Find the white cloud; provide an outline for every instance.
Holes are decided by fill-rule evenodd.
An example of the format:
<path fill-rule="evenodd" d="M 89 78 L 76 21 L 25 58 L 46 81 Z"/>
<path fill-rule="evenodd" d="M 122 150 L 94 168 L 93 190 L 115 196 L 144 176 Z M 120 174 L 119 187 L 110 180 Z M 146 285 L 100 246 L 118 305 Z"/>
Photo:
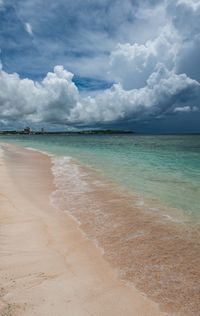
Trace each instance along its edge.
<path fill-rule="evenodd" d="M 140 45 L 136 43 L 132 45 L 128 43 L 124 44 L 119 44 L 115 50 L 111 54 L 111 72 L 114 77 L 118 81 L 122 84 L 125 89 L 140 88 L 145 86 L 147 80 L 150 75 L 154 70 L 157 63 L 164 63 L 171 70 L 174 66 L 176 56 L 179 46 L 179 40 L 175 32 L 170 26 L 165 26 L 159 36 L 152 40 L 149 40 L 145 43 Z"/>
<path fill-rule="evenodd" d="M 168 69 L 173 71 L 178 74 L 185 73 L 193 79 L 200 81 L 200 71 L 197 66 L 200 61 L 199 48 L 200 50 L 200 0 L 166 0 L 162 5 L 165 11 L 165 19 L 163 15 L 164 26 L 160 26 L 160 21 L 158 24 L 159 33 L 142 43 L 137 42 L 133 44 L 128 43 L 122 44 L 118 44 L 117 48 L 111 52 L 111 56 L 110 61 L 112 78 L 117 82 L 120 82 L 124 89 L 128 90 L 131 89 L 144 87 L 146 85 L 148 77 L 155 71 L 155 68 L 158 63 L 163 63 Z M 143 14 L 148 11 L 142 10 Z M 159 4 L 156 8 L 159 9 Z"/>
<path fill-rule="evenodd" d="M 49 72 L 41 82 L 35 82 L 29 79 L 22 79 L 16 74 L 9 74 L 2 70 L 0 72 L 0 119 L 5 120 L 18 119 L 37 123 L 41 122 L 63 124 L 90 124 L 112 122 L 122 120 L 141 120 L 158 117 L 174 113 L 186 113 L 198 111 L 200 102 L 200 72 L 198 68 L 200 41 L 200 0 L 165 0 L 153 8 L 147 0 L 144 5 L 133 6 L 131 1 L 123 2 L 117 1 L 113 8 L 108 6 L 105 19 L 102 19 L 102 10 L 107 2 L 99 3 L 98 11 L 91 11 L 91 18 L 88 22 L 88 15 L 80 9 L 77 13 L 78 19 L 77 30 L 73 30 L 73 37 L 70 33 L 71 29 L 66 27 L 66 44 L 63 37 L 61 42 L 49 40 L 49 26 L 52 27 L 52 23 L 45 25 L 48 36 L 43 38 L 41 19 L 25 18 L 25 13 L 33 11 L 35 3 L 31 1 L 23 2 L 23 8 L 19 15 L 22 21 L 31 21 L 24 24 L 27 32 L 33 36 L 32 23 L 36 33 L 41 35 L 37 41 L 37 49 L 40 53 L 42 61 L 49 63 L 49 53 L 53 56 L 58 56 L 57 52 L 70 50 L 69 57 L 59 55 L 59 60 L 69 69 L 80 75 L 110 79 L 117 83 L 112 88 L 98 94 L 85 97 L 80 93 L 73 81 L 73 74 L 60 66 L 56 66 L 53 72 Z M 68 9 L 74 12 L 74 7 L 82 3 L 78 0 Z M 56 23 L 56 33 L 63 27 L 63 23 Z M 49 11 L 45 11 L 49 21 L 52 17 Z M 159 11 L 160 15 L 157 22 L 156 15 Z M 121 16 L 119 7 L 123 11 Z M 149 18 L 148 29 L 146 25 Z M 93 31 L 91 24 L 95 26 Z"/>
<path fill-rule="evenodd" d="M 26 22 L 28 23 L 25 23 L 25 29 L 29 35 L 33 35 L 32 27 L 30 23 Z"/>
<path fill-rule="evenodd" d="M 198 111 L 198 107 L 194 106 L 184 106 L 182 107 L 176 107 L 174 110 L 174 112 L 187 112 L 185 113 L 190 112 L 194 112 Z"/>
<path fill-rule="evenodd" d="M 1 70 L 0 73 L 0 99 L 1 119 L 14 119 L 29 120 L 34 122 L 45 121 L 54 122 L 58 121 L 59 123 L 66 122 L 68 117 L 70 108 L 75 106 L 79 96 L 78 90 L 72 81 L 73 74 L 64 70 L 62 66 L 56 66 L 53 73 L 48 73 L 41 83 L 35 82 L 29 79 L 22 79 L 16 74 L 9 74 Z"/>
<path fill-rule="evenodd" d="M 100 122 L 120 120 L 130 120 L 128 119 L 142 120 L 151 117 L 155 117 L 164 115 L 168 113 L 172 113 L 174 106 L 178 101 L 183 107 L 186 101 L 190 101 L 190 99 L 198 98 L 200 94 L 200 84 L 184 75 L 176 75 L 173 71 L 169 71 L 161 64 L 157 66 L 155 72 L 148 78 L 146 87 L 138 89 L 133 89 L 128 91 L 124 90 L 120 84 L 114 85 L 112 89 L 111 89 L 99 94 L 94 100 L 88 100 L 86 107 L 83 103 L 77 107 L 73 108 L 71 112 L 71 119 L 74 121 L 88 120 L 90 122 L 96 121 Z M 182 99 L 184 94 L 184 102 Z"/>
<path fill-rule="evenodd" d="M 9 120 L 28 121 L 37 123 L 41 122 L 63 124 L 90 124 L 110 122 L 121 120 L 140 120 L 147 119 L 151 117 L 157 117 L 176 112 L 181 110 L 173 110 L 176 108 L 186 107 L 190 100 L 198 99 L 200 95 L 200 84 L 194 80 L 190 79 L 184 74 L 178 75 L 168 69 L 160 63 L 149 77 L 146 86 L 139 89 L 134 89 L 127 91 L 119 84 L 115 84 L 112 88 L 101 93 L 94 97 L 82 97 L 72 80 L 73 74 L 67 71 L 61 66 L 56 66 L 53 72 L 49 72 L 40 84 L 28 79 L 22 79 L 16 74 L 9 74 L 2 70 L 0 72 L 0 108 L 2 120 Z"/>

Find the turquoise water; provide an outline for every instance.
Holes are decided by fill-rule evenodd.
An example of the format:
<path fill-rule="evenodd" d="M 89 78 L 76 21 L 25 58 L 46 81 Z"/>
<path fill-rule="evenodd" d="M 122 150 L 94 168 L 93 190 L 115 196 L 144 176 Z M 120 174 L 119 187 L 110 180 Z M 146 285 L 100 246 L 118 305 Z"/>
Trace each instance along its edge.
<path fill-rule="evenodd" d="M 6 136 L 2 136 L 0 140 L 10 142 L 18 143 L 30 147 L 42 150 L 58 155 L 68 155 L 77 159 L 81 162 L 93 167 L 106 177 L 131 191 L 136 192 L 146 197 L 155 199 L 168 206 L 184 210 L 188 214 L 200 216 L 200 136 L 149 136 L 127 135 L 75 135 L 73 136 L 20 136 L 14 137 Z"/>

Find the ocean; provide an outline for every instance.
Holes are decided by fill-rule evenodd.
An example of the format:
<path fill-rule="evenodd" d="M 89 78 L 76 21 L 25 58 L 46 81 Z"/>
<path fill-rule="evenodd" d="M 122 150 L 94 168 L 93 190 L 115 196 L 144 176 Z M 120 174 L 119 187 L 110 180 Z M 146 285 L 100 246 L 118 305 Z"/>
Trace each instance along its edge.
<path fill-rule="evenodd" d="M 191 135 L 177 136 L 140 136 L 132 134 L 130 135 L 84 135 L 62 136 L 31 136 L 3 137 L 2 139 L 38 149 L 59 156 L 69 156 L 76 159 L 81 163 L 93 168 L 106 179 L 115 182 L 125 189 L 138 194 L 143 198 L 149 198 L 162 204 L 182 211 L 190 217 L 196 217 L 200 216 L 200 135 L 195 136 Z"/>
<path fill-rule="evenodd" d="M 1 136 L 0 141 L 9 142 L 48 153 L 52 161 L 52 171 L 54 176 L 55 190 L 50 197 L 51 203 L 61 211 L 71 215 L 77 222 L 82 232 L 100 248 L 104 257 L 115 269 L 121 279 L 131 286 L 135 286 L 154 301 L 160 304 L 160 308 L 169 315 L 200 316 L 200 161 L 200 136 L 141 136 L 133 135 L 81 135 L 59 136 L 53 135 Z"/>

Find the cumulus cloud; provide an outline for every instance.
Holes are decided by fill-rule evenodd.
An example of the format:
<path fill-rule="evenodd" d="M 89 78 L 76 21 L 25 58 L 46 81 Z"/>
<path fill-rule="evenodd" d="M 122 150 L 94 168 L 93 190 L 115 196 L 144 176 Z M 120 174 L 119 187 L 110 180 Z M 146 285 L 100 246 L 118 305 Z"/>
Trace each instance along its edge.
<path fill-rule="evenodd" d="M 148 40 L 145 44 L 140 44 L 136 43 L 132 45 L 128 43 L 124 44 L 119 44 L 115 50 L 111 54 L 111 72 L 117 80 L 122 84 L 125 89 L 138 88 L 144 87 L 150 74 L 154 71 L 155 67 L 158 63 L 164 63 L 168 69 L 172 69 L 174 65 L 177 52 L 179 47 L 179 43 L 178 38 L 175 32 L 168 26 L 166 26 L 159 35 L 159 36 L 152 40 Z"/>
<path fill-rule="evenodd" d="M 124 90 L 120 84 L 116 84 L 109 90 L 96 96 L 93 100 L 89 99 L 84 112 L 84 102 L 80 110 L 80 105 L 72 109 L 71 113 L 71 117 L 73 121 L 86 119 L 85 114 L 89 122 L 96 121 L 134 120 L 142 120 L 154 117 L 160 117 L 164 115 L 172 113 L 175 105 L 178 103 L 180 107 L 185 105 L 188 102 L 195 99 L 199 99 L 200 93 L 200 84 L 197 82 L 189 78 L 185 74 L 177 75 L 172 71 L 168 71 L 163 64 L 159 64 L 154 73 L 151 74 L 147 81 L 147 85 L 141 89 Z"/>
<path fill-rule="evenodd" d="M 21 79 L 17 73 L 9 74 L 2 70 L 0 72 L 0 99 L 1 119 L 12 119 L 27 120 L 35 122 L 43 121 L 52 122 L 66 123 L 69 114 L 70 108 L 75 106 L 79 96 L 78 91 L 72 80 L 73 75 L 69 71 L 64 70 L 62 66 L 56 66 L 53 73 L 48 73 L 41 83 L 35 82 L 29 79 Z"/>
<path fill-rule="evenodd" d="M 113 77 L 123 85 L 125 89 L 138 88 L 146 85 L 147 78 L 154 70 L 157 63 L 164 63 L 166 67 L 170 70 L 174 69 L 178 73 L 185 73 L 198 81 L 200 78 L 200 72 L 196 64 L 200 62 L 200 22 L 200 0 L 166 0 L 164 3 L 166 17 L 164 26 L 160 27 L 160 33 L 141 44 L 137 43 L 132 44 L 128 43 L 118 45 L 116 49 L 112 51 L 110 60 L 111 68 L 111 73 Z"/>
<path fill-rule="evenodd" d="M 116 49 L 111 52 L 110 64 L 111 66 L 111 74 L 116 80 L 122 84 L 125 89 L 140 88 L 146 85 L 146 82 L 150 74 L 154 71 L 155 67 L 158 63 L 164 63 L 169 70 L 173 70 L 179 74 L 183 73 L 195 80 L 200 81 L 200 71 L 198 65 L 200 61 L 200 4 L 200 0 L 167 0 L 162 3 L 162 8 L 165 12 L 165 18 L 163 17 L 164 24 L 162 25 L 158 24 L 159 33 L 152 34 L 151 38 L 141 43 L 137 42 L 132 44 L 128 43 L 117 45 Z"/>
<path fill-rule="evenodd" d="M 104 123 L 122 120 L 141 120 L 153 117 L 159 117 L 174 112 L 178 112 L 177 108 L 186 107 L 189 101 L 200 98 L 200 84 L 194 80 L 190 79 L 184 74 L 178 75 L 173 72 L 168 70 L 163 64 L 159 64 L 153 73 L 149 76 L 146 86 L 139 89 L 126 90 L 119 84 L 115 84 L 112 88 L 101 93 L 94 97 L 89 96 L 85 97 L 81 96 L 76 86 L 72 80 L 73 74 L 67 71 L 61 66 L 56 66 L 53 72 L 49 72 L 41 82 L 35 82 L 29 79 L 22 79 L 16 74 L 9 74 L 2 70 L 0 73 L 0 99 L 1 119 L 7 120 L 12 119 L 24 120 L 32 122 L 41 122 L 61 124 L 87 124 Z"/>
<path fill-rule="evenodd" d="M 0 74 L 0 119 L 6 122 L 12 119 L 24 120 L 38 124 L 42 122 L 58 124 L 79 125 L 90 125 L 113 122 L 143 121 L 170 116 L 189 115 L 200 111 L 200 71 L 198 66 L 200 62 L 200 0 L 167 0 L 163 1 L 155 0 L 135 1 L 97 1 L 93 6 L 89 0 L 85 2 L 79 1 L 72 2 L 60 0 L 55 5 L 49 4 L 41 5 L 40 1 L 22 0 L 17 6 L 19 19 L 22 23 L 22 27 L 26 39 L 37 46 L 30 52 L 39 52 L 40 61 L 47 69 L 58 58 L 60 63 L 65 66 L 57 66 L 40 81 L 36 81 L 29 79 L 21 79 L 17 73 L 9 73 L 1 69 Z M 90 93 L 82 94 L 74 83 L 72 72 L 80 76 L 91 76 L 91 78 L 103 78 L 115 83 L 111 88 L 96 94 Z M 32 15 L 36 4 L 43 12 L 45 19 Z M 32 25 L 34 30 L 34 41 L 24 32 L 24 28 L 29 35 L 33 35 Z M 33 69 L 40 69 L 41 64 L 35 63 Z M 51 7 L 50 11 L 46 10 L 46 5 Z M 57 23 L 64 19 L 65 23 Z"/>

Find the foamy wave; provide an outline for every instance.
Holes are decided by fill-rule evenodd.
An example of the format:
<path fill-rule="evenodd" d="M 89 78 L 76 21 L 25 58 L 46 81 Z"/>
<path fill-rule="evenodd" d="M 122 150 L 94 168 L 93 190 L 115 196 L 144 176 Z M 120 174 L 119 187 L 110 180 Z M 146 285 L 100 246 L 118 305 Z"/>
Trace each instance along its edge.
<path fill-rule="evenodd" d="M 56 157 L 58 158 L 53 157 L 52 159 L 53 165 L 52 169 L 55 179 L 55 181 L 57 188 L 62 189 L 69 188 L 69 181 L 70 183 L 70 187 L 80 192 L 85 191 L 83 192 L 87 191 L 88 186 L 86 182 L 83 178 L 86 174 L 86 173 L 80 171 L 80 170 L 79 166 L 75 163 L 73 161 L 71 157 L 65 156 L 63 157 Z"/>
<path fill-rule="evenodd" d="M 91 183 L 90 183 L 84 179 L 88 176 L 88 173 L 83 171 L 79 165 L 72 158 L 68 156 L 62 157 L 52 157 L 52 172 L 54 176 L 54 181 L 56 189 L 51 195 L 51 202 L 53 206 L 60 210 L 65 212 L 75 220 L 80 228 L 83 223 L 77 215 L 78 214 L 91 212 L 98 213 L 102 211 L 94 204 L 88 205 L 88 195 L 93 189 Z M 87 234 L 84 230 L 80 229 L 81 233 L 83 234 L 86 239 L 92 238 L 93 242 L 100 250 L 103 256 L 104 252 L 103 247 L 100 247 L 98 241 Z M 94 181 L 96 186 L 99 187 L 102 181 Z"/>
<path fill-rule="evenodd" d="M 51 197 L 51 201 L 53 205 L 62 209 L 63 209 L 62 205 L 65 205 L 67 201 L 69 205 L 70 200 L 75 193 L 77 195 L 90 191 L 88 184 L 84 179 L 87 174 L 80 170 L 80 167 L 73 161 L 71 157 L 65 156 L 63 157 L 52 157 L 52 171 L 54 176 L 54 180 L 56 188 L 56 191 L 52 193 Z"/>

